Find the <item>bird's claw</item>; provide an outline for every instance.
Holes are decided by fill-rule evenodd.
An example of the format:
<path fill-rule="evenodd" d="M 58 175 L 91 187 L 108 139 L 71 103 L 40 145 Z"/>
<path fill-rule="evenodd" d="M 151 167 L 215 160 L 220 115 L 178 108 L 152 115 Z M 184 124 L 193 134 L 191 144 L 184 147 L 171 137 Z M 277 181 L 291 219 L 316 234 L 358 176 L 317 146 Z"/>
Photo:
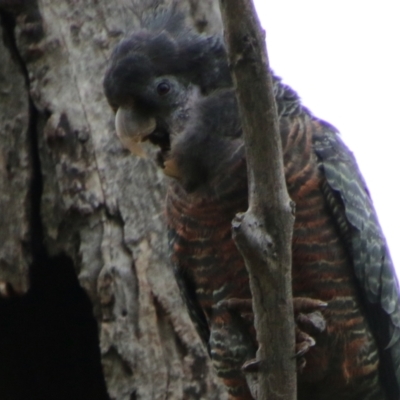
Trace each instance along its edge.
<path fill-rule="evenodd" d="M 309 351 L 311 347 L 315 346 L 316 342 L 314 338 L 309 335 L 322 333 L 326 328 L 326 321 L 320 310 L 327 308 L 328 304 L 320 300 L 301 297 L 297 297 L 293 299 L 293 304 L 296 327 L 296 345 L 295 347 L 296 351 L 295 356 L 297 360 L 297 369 L 300 373 L 304 369 L 306 362 L 305 354 Z"/>
<path fill-rule="evenodd" d="M 261 361 L 254 358 L 247 361 L 243 364 L 241 368 L 243 372 L 247 373 L 251 373 L 258 372 L 261 366 Z"/>
<path fill-rule="evenodd" d="M 294 313 L 295 315 L 302 312 L 308 312 L 326 308 L 329 304 L 325 302 L 317 299 L 308 298 L 304 297 L 294 297 L 293 299 L 293 303 Z"/>
<path fill-rule="evenodd" d="M 301 325 L 307 332 L 314 333 L 319 333 L 323 332 L 326 328 L 326 321 L 321 312 L 320 311 L 316 311 L 311 313 L 306 314 L 300 313 L 296 317 L 296 322 L 298 326 Z"/>
<path fill-rule="evenodd" d="M 315 345 L 315 340 L 310 336 L 306 333 L 297 328 L 296 329 L 296 352 L 295 356 L 298 357 L 302 357 L 309 349 Z"/>

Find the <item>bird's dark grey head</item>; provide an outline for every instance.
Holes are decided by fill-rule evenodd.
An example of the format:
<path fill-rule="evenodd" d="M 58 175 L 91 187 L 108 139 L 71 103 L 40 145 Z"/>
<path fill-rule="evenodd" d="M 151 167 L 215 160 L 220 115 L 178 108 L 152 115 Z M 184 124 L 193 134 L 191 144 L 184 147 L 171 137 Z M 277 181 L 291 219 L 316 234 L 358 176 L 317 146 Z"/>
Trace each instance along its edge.
<path fill-rule="evenodd" d="M 170 150 L 171 138 L 182 132 L 189 118 L 194 104 L 202 97 L 208 95 L 216 89 L 231 86 L 231 80 L 223 42 L 219 36 L 208 37 L 194 32 L 185 25 L 183 16 L 173 8 L 167 12 L 156 13 L 154 18 L 146 19 L 146 27 L 132 34 L 121 41 L 113 51 L 104 80 L 104 90 L 109 103 L 116 113 L 116 127 L 117 133 L 123 144 L 132 151 L 138 153 L 137 142 L 148 140 L 158 145 L 164 153 Z"/>

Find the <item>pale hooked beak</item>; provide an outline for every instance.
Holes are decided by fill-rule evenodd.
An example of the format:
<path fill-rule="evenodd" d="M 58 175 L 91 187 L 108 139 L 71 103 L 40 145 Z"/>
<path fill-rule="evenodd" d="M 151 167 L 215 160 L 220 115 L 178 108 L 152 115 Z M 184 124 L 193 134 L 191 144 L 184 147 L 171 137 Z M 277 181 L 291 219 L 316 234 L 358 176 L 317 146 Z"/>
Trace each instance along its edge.
<path fill-rule="evenodd" d="M 132 108 L 124 108 L 120 107 L 116 113 L 115 124 L 117 135 L 124 147 L 131 151 L 131 153 L 141 157 L 146 157 L 146 154 L 140 143 L 150 134 L 156 129 L 156 121 L 154 118 L 144 117 L 138 113 Z"/>

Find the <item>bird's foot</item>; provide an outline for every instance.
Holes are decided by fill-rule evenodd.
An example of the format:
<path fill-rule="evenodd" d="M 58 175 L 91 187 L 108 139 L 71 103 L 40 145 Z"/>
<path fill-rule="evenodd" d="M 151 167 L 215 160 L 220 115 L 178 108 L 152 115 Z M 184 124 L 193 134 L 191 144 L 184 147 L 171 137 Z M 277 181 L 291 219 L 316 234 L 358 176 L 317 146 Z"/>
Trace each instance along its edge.
<path fill-rule="evenodd" d="M 296 345 L 295 347 L 296 351 L 295 355 L 297 362 L 297 369 L 300 373 L 306 365 L 306 360 L 305 355 L 316 343 L 315 339 L 311 336 L 323 332 L 326 328 L 326 322 L 320 310 L 326 308 L 328 304 L 320 300 L 301 297 L 295 297 L 293 301 L 294 314 L 296 327 Z"/>
<path fill-rule="evenodd" d="M 295 356 L 297 360 L 297 369 L 301 372 L 304 368 L 306 364 L 305 354 L 317 343 L 311 335 L 322 333 L 326 328 L 326 322 L 320 310 L 326 308 L 328 304 L 320 300 L 302 297 L 295 297 L 293 300 L 293 305 L 296 328 L 295 336 L 296 340 L 295 349 Z M 230 298 L 219 302 L 215 307 L 218 308 L 227 308 L 228 310 L 240 313 L 241 317 L 245 319 L 253 318 L 252 311 L 252 299 Z M 256 372 L 260 364 L 256 359 L 252 359 L 243 364 L 242 368 L 244 372 Z"/>

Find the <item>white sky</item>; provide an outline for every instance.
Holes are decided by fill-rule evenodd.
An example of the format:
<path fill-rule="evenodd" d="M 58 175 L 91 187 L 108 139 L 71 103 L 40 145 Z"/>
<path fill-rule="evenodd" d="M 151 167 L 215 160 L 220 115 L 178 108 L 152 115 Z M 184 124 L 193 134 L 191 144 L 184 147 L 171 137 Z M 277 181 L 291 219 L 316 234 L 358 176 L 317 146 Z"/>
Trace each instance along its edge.
<path fill-rule="evenodd" d="M 329 122 L 338 128 L 345 142 L 354 153 L 369 188 L 399 276 L 400 272 L 400 245 L 399 241 L 400 209 L 396 204 L 400 197 L 399 167 L 400 157 L 400 124 L 398 120 L 400 104 L 400 2 L 396 0 L 339 0 L 335 1 L 307 0 L 254 0 L 262 24 L 265 30 L 270 63 L 276 74 L 300 94 L 305 105 L 317 116 Z"/>

